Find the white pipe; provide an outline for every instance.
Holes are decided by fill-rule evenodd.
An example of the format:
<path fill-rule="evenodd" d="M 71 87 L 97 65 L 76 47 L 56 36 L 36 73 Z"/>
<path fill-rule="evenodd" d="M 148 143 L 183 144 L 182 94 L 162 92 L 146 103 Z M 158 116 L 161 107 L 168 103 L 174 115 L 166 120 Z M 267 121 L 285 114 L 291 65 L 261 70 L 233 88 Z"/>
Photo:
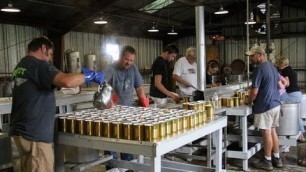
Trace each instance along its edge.
<path fill-rule="evenodd" d="M 206 61 L 205 42 L 205 36 L 204 17 L 204 6 L 197 6 L 195 7 L 196 31 L 196 38 L 197 58 L 197 79 L 198 83 L 197 84 L 197 88 L 202 91 L 206 90 L 205 89 L 206 79 Z"/>

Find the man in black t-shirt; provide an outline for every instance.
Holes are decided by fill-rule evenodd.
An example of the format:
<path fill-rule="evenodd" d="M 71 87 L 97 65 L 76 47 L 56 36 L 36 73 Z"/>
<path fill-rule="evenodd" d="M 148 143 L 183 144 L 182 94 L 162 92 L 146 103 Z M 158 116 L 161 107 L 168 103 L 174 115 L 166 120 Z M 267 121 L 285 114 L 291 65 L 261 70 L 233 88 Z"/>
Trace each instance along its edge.
<path fill-rule="evenodd" d="M 172 99 L 176 102 L 180 101 L 178 95 L 174 94 L 171 90 L 172 83 L 171 82 L 172 77 L 172 73 L 170 70 L 170 64 L 169 62 L 174 60 L 177 56 L 178 52 L 178 50 L 176 46 L 172 44 L 165 46 L 161 55 L 155 59 L 152 65 L 152 71 L 153 75 L 151 79 L 150 91 L 150 95 L 156 104 L 163 106 L 167 103 L 167 97 L 171 98 Z"/>
<path fill-rule="evenodd" d="M 13 78 L 14 82 L 12 108 L 10 120 L 10 131 L 9 133 L 13 138 L 20 156 L 21 171 L 31 171 L 50 172 L 54 171 L 54 156 L 52 148 L 55 115 L 56 111 L 55 96 L 53 91 L 55 87 L 75 87 L 87 82 L 93 81 L 99 84 L 103 83 L 105 77 L 103 73 L 89 70 L 90 69 L 83 70 L 83 74 L 79 73 L 71 74 L 66 74 L 58 70 L 56 67 L 48 62 L 52 60 L 54 47 L 52 42 L 46 37 L 41 36 L 33 39 L 28 45 L 28 50 L 27 55 L 18 63 L 13 72 Z"/>

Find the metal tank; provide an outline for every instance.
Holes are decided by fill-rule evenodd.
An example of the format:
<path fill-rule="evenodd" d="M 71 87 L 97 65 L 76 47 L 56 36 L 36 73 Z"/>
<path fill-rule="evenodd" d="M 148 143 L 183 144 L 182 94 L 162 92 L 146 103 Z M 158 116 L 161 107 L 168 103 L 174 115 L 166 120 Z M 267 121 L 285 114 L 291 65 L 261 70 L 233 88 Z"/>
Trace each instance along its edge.
<path fill-rule="evenodd" d="M 70 49 L 66 51 L 64 57 L 64 65 L 65 69 L 64 70 L 69 73 L 80 73 L 81 71 L 81 64 L 80 53 L 77 51 L 75 51 Z"/>
<path fill-rule="evenodd" d="M 306 94 L 303 94 L 302 99 L 300 105 L 300 118 L 306 118 Z"/>
<path fill-rule="evenodd" d="M 84 67 L 88 68 L 92 70 L 96 70 L 96 55 L 91 52 L 85 55 L 84 56 Z"/>
<path fill-rule="evenodd" d="M 278 134 L 279 135 L 284 136 L 297 135 L 299 131 L 299 104 L 297 103 L 294 103 L 290 104 L 282 104 L 281 107 L 281 113 L 279 122 L 279 126 L 276 130 Z"/>

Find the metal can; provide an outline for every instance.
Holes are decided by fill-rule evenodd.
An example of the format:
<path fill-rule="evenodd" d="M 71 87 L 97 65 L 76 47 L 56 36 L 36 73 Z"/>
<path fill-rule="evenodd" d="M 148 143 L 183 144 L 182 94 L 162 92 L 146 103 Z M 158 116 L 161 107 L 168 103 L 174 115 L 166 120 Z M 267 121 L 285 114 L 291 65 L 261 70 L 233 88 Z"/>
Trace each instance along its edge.
<path fill-rule="evenodd" d="M 172 129 L 172 135 L 173 135 L 177 134 L 178 130 L 178 118 L 170 118 L 172 125 L 171 123 Z"/>
<path fill-rule="evenodd" d="M 126 122 L 128 123 L 123 123 L 123 139 L 130 140 L 134 139 L 133 138 L 133 126 L 131 122 Z"/>
<path fill-rule="evenodd" d="M 111 136 L 111 122 L 109 121 L 102 121 L 102 136 L 105 137 L 110 138 Z"/>
<path fill-rule="evenodd" d="M 221 100 L 222 100 L 221 105 L 223 106 L 227 106 L 227 98 L 226 97 L 222 97 Z"/>
<path fill-rule="evenodd" d="M 159 126 L 159 135 L 161 139 L 165 138 L 167 136 L 166 131 L 166 121 L 160 121 Z"/>
<path fill-rule="evenodd" d="M 144 141 L 144 125 L 140 123 L 135 123 L 134 122 L 133 127 L 134 140 L 140 141 Z"/>
<path fill-rule="evenodd" d="M 188 120 L 189 122 L 188 121 L 189 125 L 189 129 L 194 129 L 195 127 L 195 120 L 194 111 L 193 113 L 189 113 L 188 116 L 189 116 Z"/>
<path fill-rule="evenodd" d="M 205 124 L 207 120 L 207 111 L 205 110 L 204 109 L 200 115 L 201 117 L 202 115 L 203 122 L 200 124 Z"/>
<path fill-rule="evenodd" d="M 196 128 L 199 124 L 199 121 L 200 111 L 197 111 L 193 114 L 194 118 L 194 125 Z"/>
<path fill-rule="evenodd" d="M 188 109 L 188 105 L 190 104 L 186 103 L 182 103 L 183 109 Z"/>
<path fill-rule="evenodd" d="M 76 133 L 78 134 L 82 134 L 83 136 L 84 132 L 84 119 L 82 118 L 78 118 L 76 122 Z"/>
<path fill-rule="evenodd" d="M 183 131 L 183 127 L 184 123 L 183 120 L 183 116 L 179 116 L 178 118 L 177 131 L 178 134 L 182 132 Z"/>
<path fill-rule="evenodd" d="M 169 137 L 172 135 L 172 123 L 170 119 L 168 119 L 164 122 L 166 122 L 166 136 Z"/>
<path fill-rule="evenodd" d="M 63 116 L 62 116 L 58 118 L 58 130 L 62 132 L 68 132 L 66 131 L 67 127 L 67 117 Z"/>
<path fill-rule="evenodd" d="M 102 136 L 102 121 L 100 120 L 95 120 L 94 123 L 94 135 L 97 136 Z"/>
<path fill-rule="evenodd" d="M 240 103 L 240 98 L 238 97 L 233 97 L 234 107 L 239 107 Z"/>
<path fill-rule="evenodd" d="M 92 136 L 94 132 L 93 131 L 93 120 L 91 119 L 87 119 L 89 120 L 85 120 L 84 124 L 85 122 L 85 128 L 84 126 L 85 130 L 85 135 L 87 135 Z"/>
<path fill-rule="evenodd" d="M 214 114 L 214 110 L 212 106 L 211 105 L 207 105 L 205 106 L 206 114 L 206 121 L 211 119 L 212 118 Z"/>
<path fill-rule="evenodd" d="M 117 122 L 112 122 L 111 127 L 112 133 L 114 133 L 110 136 L 113 138 L 119 139 L 123 138 L 122 131 L 122 123 L 115 121 Z"/>
<path fill-rule="evenodd" d="M 186 97 L 183 97 L 182 102 L 185 103 L 190 101 L 190 98 L 188 96 L 184 96 Z"/>
<path fill-rule="evenodd" d="M 233 98 L 227 98 L 227 107 L 234 107 L 234 103 Z"/>
<path fill-rule="evenodd" d="M 146 124 L 144 125 L 145 133 L 145 141 L 151 141 L 149 142 L 156 141 L 158 138 L 158 124 L 150 123 L 152 124 Z"/>
<path fill-rule="evenodd" d="M 193 103 L 189 103 L 188 105 L 188 109 L 191 110 L 197 110 L 197 105 L 196 104 L 192 102 Z"/>
<path fill-rule="evenodd" d="M 75 117 L 68 117 L 67 120 L 67 130 L 65 130 L 69 133 L 73 133 L 74 135 L 75 131 L 75 121 L 76 121 Z"/>
<path fill-rule="evenodd" d="M 189 117 L 189 115 L 185 114 L 187 115 L 183 115 L 183 126 L 182 131 L 185 132 L 190 128 Z"/>

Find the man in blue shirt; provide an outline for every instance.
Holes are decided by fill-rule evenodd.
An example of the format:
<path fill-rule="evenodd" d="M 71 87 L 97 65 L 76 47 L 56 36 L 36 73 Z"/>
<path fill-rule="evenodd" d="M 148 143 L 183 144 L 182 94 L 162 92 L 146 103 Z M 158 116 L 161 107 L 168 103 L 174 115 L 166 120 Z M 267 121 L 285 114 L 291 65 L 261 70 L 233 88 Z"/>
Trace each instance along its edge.
<path fill-rule="evenodd" d="M 279 126 L 280 104 L 280 98 L 278 88 L 278 83 L 280 80 L 278 73 L 275 67 L 267 60 L 265 52 L 261 47 L 252 47 L 246 54 L 254 64 L 257 64 L 257 67 L 253 73 L 252 80 L 252 87 L 250 91 L 249 99 L 246 100 L 246 104 L 254 103 L 252 110 L 254 114 L 254 126 L 258 128 L 262 131 L 262 135 L 264 144 L 264 154 L 265 158 L 258 163 L 254 164 L 256 168 L 260 168 L 266 170 L 273 170 L 273 165 L 279 168 L 283 167 L 282 161 L 281 161 L 279 153 L 279 143 L 278 136 L 275 128 Z M 271 155 L 273 151 L 273 159 Z"/>
<path fill-rule="evenodd" d="M 147 98 L 146 97 L 144 89 L 142 85 L 143 81 L 138 69 L 134 63 L 134 62 L 136 55 L 136 51 L 133 47 L 129 46 L 126 46 L 122 49 L 119 60 L 116 62 L 107 67 L 106 72 L 106 79 L 111 86 L 112 86 L 119 97 L 119 100 L 117 104 L 120 105 L 131 106 L 132 104 L 132 98 L 134 89 L 135 89 L 141 106 L 146 107 L 150 106 L 149 105 L 149 99 Z"/>
<path fill-rule="evenodd" d="M 122 50 L 118 61 L 110 65 L 106 70 L 106 79 L 111 86 L 113 87 L 119 98 L 117 105 L 132 106 L 132 98 L 134 89 L 135 89 L 141 106 L 145 107 L 149 107 L 149 99 L 146 97 L 144 89 L 142 85 L 143 81 L 138 69 L 134 63 L 136 55 L 136 51 L 133 47 L 129 46 L 125 46 Z M 121 158 L 124 160 L 132 160 L 133 158 L 132 154 L 121 153 Z M 114 158 L 118 158 L 116 152 L 111 152 Z"/>

